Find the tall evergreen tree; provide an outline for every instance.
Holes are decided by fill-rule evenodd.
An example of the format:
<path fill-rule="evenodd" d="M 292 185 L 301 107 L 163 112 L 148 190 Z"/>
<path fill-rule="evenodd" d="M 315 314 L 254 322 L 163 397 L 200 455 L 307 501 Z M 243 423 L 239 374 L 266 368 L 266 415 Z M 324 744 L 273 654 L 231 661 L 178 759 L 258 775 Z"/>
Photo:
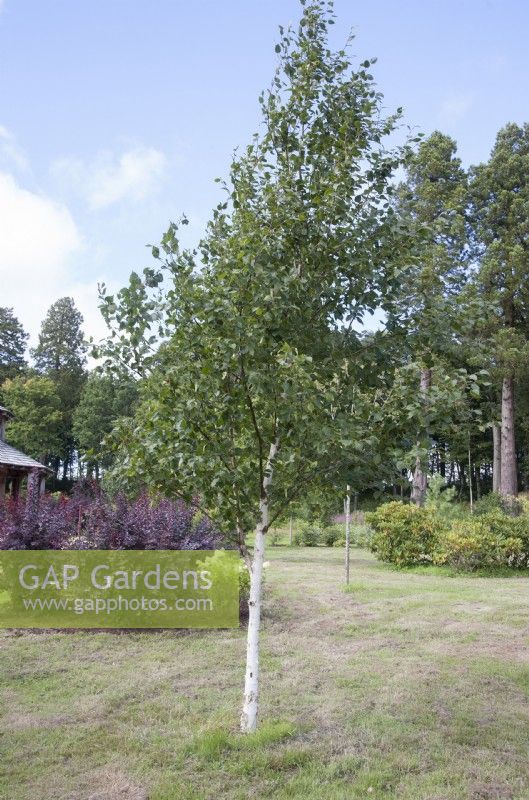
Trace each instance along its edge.
<path fill-rule="evenodd" d="M 15 377 L 27 365 L 24 357 L 27 343 L 28 335 L 24 330 L 21 324 L 14 314 L 12 308 L 0 307 L 0 387 L 6 379 Z"/>
<path fill-rule="evenodd" d="M 63 479 L 67 477 L 68 469 L 74 460 L 75 443 L 73 433 L 73 413 L 80 400 L 81 393 L 86 377 L 86 347 L 81 327 L 83 318 L 71 297 L 63 297 L 52 304 L 42 324 L 38 345 L 32 352 L 36 369 L 39 373 L 48 376 L 54 383 L 61 400 L 62 416 L 61 446 L 54 461 L 54 465 L 57 475 L 62 461 Z"/>
<path fill-rule="evenodd" d="M 421 143 L 408 162 L 405 182 L 400 185 L 397 195 L 397 208 L 399 213 L 416 232 L 415 258 L 402 276 L 401 287 L 390 310 L 388 330 L 405 332 L 407 358 L 420 364 L 420 379 L 418 389 L 424 410 L 423 421 L 417 434 L 417 453 L 413 475 L 412 500 L 421 505 L 424 501 L 426 490 L 426 467 L 431 434 L 428 423 L 428 409 L 432 378 L 432 368 L 439 359 L 446 361 L 454 345 L 459 315 L 456 298 L 465 279 L 465 265 L 467 252 L 465 218 L 464 214 L 467 189 L 466 174 L 456 153 L 457 147 L 454 140 L 437 131 Z"/>
<path fill-rule="evenodd" d="M 117 419 L 129 416 L 133 413 L 137 398 L 137 387 L 135 381 L 104 375 L 92 372 L 83 388 L 78 406 L 75 410 L 73 418 L 73 432 L 79 447 L 80 454 L 86 465 L 89 474 L 99 478 L 102 469 L 106 469 L 113 463 L 109 448 L 103 453 L 102 444 L 103 440 L 111 431 Z"/>
<path fill-rule="evenodd" d="M 493 360 L 501 380 L 501 468 L 499 472 L 499 492 L 505 496 L 516 496 L 518 492 L 517 459 L 515 432 L 515 384 L 517 372 L 526 367 L 529 360 L 528 334 L 529 330 L 529 124 L 519 125 L 510 123 L 499 131 L 489 162 L 473 168 L 471 189 L 473 221 L 480 265 L 477 281 L 479 290 L 488 303 L 488 314 L 484 325 L 493 355 Z"/>

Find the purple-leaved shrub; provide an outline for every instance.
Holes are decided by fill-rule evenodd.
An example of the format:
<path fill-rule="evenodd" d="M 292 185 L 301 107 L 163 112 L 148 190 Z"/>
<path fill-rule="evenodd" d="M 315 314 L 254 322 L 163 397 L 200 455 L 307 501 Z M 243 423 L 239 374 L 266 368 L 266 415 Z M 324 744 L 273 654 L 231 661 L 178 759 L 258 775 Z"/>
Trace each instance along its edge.
<path fill-rule="evenodd" d="M 46 495 L 41 498 L 37 509 L 28 512 L 24 501 L 10 499 L 0 504 L 0 549 L 215 549 L 223 546 L 222 536 L 209 519 L 200 513 L 195 505 L 166 499 L 153 500 L 146 493 L 131 501 L 123 495 L 110 499 L 93 484 L 84 484 L 69 497 L 56 498 Z"/>

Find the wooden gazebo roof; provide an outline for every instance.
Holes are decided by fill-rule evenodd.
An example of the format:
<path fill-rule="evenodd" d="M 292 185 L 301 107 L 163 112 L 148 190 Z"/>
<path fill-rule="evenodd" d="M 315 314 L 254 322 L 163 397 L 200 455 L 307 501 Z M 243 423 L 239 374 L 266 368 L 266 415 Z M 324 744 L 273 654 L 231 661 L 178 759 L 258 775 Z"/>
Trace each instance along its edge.
<path fill-rule="evenodd" d="M 48 471 L 49 468 L 1 440 L 0 441 L 0 468 L 5 467 L 10 467 L 18 469 L 27 470 L 38 468 Z"/>

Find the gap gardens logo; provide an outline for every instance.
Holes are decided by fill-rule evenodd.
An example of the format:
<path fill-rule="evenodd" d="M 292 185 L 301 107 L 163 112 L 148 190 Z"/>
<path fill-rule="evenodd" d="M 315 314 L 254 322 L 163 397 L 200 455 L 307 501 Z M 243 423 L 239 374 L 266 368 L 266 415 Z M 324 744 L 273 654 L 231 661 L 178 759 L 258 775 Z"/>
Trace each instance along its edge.
<path fill-rule="evenodd" d="M 237 627 L 239 623 L 239 557 L 235 551 L 151 551 L 80 551 L 24 551 L 0 551 L 0 627 L 7 628 L 218 628 Z"/>

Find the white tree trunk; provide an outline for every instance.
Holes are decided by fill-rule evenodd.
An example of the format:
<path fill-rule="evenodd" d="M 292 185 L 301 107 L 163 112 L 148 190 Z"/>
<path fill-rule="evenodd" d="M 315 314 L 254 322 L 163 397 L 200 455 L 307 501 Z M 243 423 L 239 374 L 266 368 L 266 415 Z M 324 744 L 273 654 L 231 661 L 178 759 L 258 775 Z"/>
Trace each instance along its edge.
<path fill-rule="evenodd" d="M 254 731 L 257 726 L 259 691 L 259 644 L 262 582 L 265 546 L 265 537 L 269 524 L 269 504 L 268 491 L 272 478 L 273 462 L 278 450 L 278 445 L 277 441 L 271 445 L 263 480 L 260 503 L 260 519 L 255 531 L 255 541 L 250 576 L 249 615 L 247 638 L 247 654 L 243 708 L 241 716 L 241 730 L 246 733 Z"/>

